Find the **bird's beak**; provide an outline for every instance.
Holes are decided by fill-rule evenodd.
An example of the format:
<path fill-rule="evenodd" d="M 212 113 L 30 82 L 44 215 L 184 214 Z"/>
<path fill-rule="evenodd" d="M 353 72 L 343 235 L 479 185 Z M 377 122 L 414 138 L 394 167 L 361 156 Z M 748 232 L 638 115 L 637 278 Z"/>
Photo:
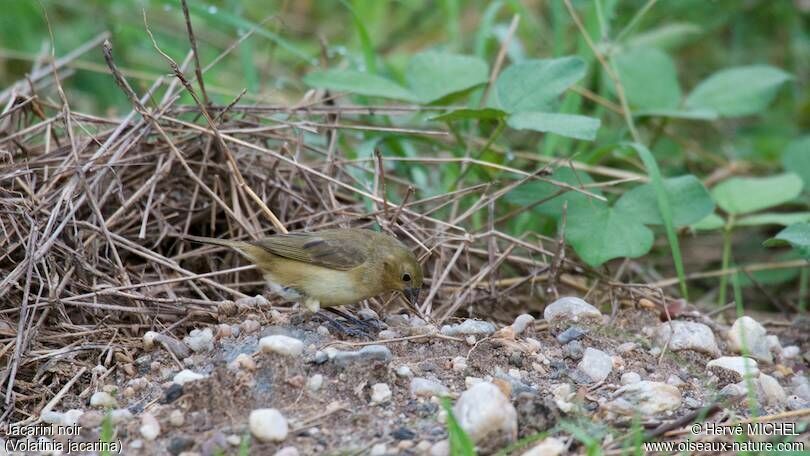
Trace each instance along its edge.
<path fill-rule="evenodd" d="M 416 306 L 419 296 L 420 288 L 414 287 L 406 288 L 402 291 L 412 305 Z"/>

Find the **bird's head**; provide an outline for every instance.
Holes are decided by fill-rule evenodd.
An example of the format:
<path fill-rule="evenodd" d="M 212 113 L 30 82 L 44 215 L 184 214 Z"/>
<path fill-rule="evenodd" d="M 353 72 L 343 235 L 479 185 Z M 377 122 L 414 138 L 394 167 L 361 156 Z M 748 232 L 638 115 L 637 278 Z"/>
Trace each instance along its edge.
<path fill-rule="evenodd" d="M 391 291 L 398 291 L 404 294 L 411 304 L 416 305 L 418 300 L 423 281 L 423 275 L 421 266 L 412 252 L 403 245 L 397 245 L 387 250 L 383 264 L 385 269 L 384 274 L 384 286 Z"/>

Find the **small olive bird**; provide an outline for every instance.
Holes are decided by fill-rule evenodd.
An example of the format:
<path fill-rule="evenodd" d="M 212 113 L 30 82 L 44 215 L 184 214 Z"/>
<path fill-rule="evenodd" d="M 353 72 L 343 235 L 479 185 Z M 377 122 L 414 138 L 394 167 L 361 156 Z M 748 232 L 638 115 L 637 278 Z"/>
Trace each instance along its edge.
<path fill-rule="evenodd" d="M 189 240 L 232 248 L 257 265 L 272 290 L 287 300 L 301 302 L 309 311 L 316 312 L 321 308 L 351 304 L 386 292 L 397 291 L 402 292 L 412 305 L 416 305 L 423 279 L 422 269 L 415 256 L 405 245 L 389 235 L 364 229 L 331 229 L 314 232 L 298 232 L 275 235 L 252 241 L 236 241 L 186 235 Z"/>

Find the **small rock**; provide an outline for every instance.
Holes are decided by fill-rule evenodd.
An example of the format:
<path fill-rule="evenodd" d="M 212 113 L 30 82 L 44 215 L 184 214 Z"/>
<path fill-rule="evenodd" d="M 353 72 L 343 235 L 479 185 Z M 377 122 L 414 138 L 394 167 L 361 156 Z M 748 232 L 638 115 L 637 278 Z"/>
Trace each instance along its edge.
<path fill-rule="evenodd" d="M 631 342 L 626 342 L 616 347 L 616 352 L 622 354 L 630 352 L 637 349 L 638 347 L 637 343 Z"/>
<path fill-rule="evenodd" d="M 163 402 L 167 404 L 173 402 L 183 395 L 183 386 L 177 383 L 173 383 L 165 390 Z"/>
<path fill-rule="evenodd" d="M 110 412 L 110 418 L 113 425 L 123 424 L 129 421 L 134 418 L 133 414 L 127 409 L 115 409 Z"/>
<path fill-rule="evenodd" d="M 313 362 L 316 364 L 322 364 L 328 361 L 329 360 L 329 356 L 327 352 L 325 351 L 317 350 L 313 358 Z"/>
<path fill-rule="evenodd" d="M 584 350 L 583 346 L 581 342 L 577 340 L 573 340 L 563 346 L 563 356 L 570 359 L 575 360 L 580 360 L 583 356 Z"/>
<path fill-rule="evenodd" d="M 516 318 L 511 327 L 516 335 L 520 334 L 536 319 L 532 315 L 528 314 L 521 314 Z"/>
<path fill-rule="evenodd" d="M 751 357 L 759 361 L 770 363 L 773 361 L 767 337 L 767 331 L 761 324 L 752 318 L 747 316 L 742 316 L 735 321 L 728 333 L 729 348 L 738 353 L 743 353 L 743 346 L 747 347 L 748 353 Z"/>
<path fill-rule="evenodd" d="M 377 336 L 378 340 L 384 340 L 393 339 L 401 337 L 401 336 L 397 331 L 389 329 L 387 329 L 379 332 Z"/>
<path fill-rule="evenodd" d="M 160 334 L 154 331 L 147 331 L 142 338 L 145 349 L 149 350 L 153 349 L 159 335 Z"/>
<path fill-rule="evenodd" d="M 404 327 L 409 326 L 409 320 L 407 315 L 403 314 L 392 314 L 385 317 L 385 323 L 390 327 Z"/>
<path fill-rule="evenodd" d="M 560 344 L 566 344 L 572 341 L 581 339 L 587 334 L 587 330 L 582 328 L 578 326 L 571 326 L 557 336 L 556 339 Z"/>
<path fill-rule="evenodd" d="M 387 402 L 391 400 L 392 395 L 392 391 L 388 385 L 384 383 L 378 383 L 373 385 L 372 384 L 371 403 L 374 404 L 382 404 Z"/>
<path fill-rule="evenodd" d="M 61 425 L 63 418 L 64 413 L 53 411 L 45 411 L 41 413 L 40 418 L 42 422 L 49 424 L 54 424 Z"/>
<path fill-rule="evenodd" d="M 233 333 L 231 325 L 225 323 L 217 324 L 216 338 L 221 339 L 231 337 Z"/>
<path fill-rule="evenodd" d="M 184 413 L 178 409 L 174 409 L 169 415 L 169 423 L 175 427 L 179 427 L 183 425 L 185 421 Z"/>
<path fill-rule="evenodd" d="M 411 440 L 416 437 L 416 433 L 405 427 L 399 427 L 391 433 L 391 437 L 397 440 Z"/>
<path fill-rule="evenodd" d="M 798 346 L 792 345 L 793 346 L 784 347 L 782 350 L 781 355 L 783 359 L 792 359 L 797 357 L 800 353 L 800 349 Z"/>
<path fill-rule="evenodd" d="M 667 346 L 669 350 L 674 351 L 692 350 L 714 356 L 719 356 L 720 352 L 711 328 L 704 324 L 690 321 L 684 321 L 677 320 L 669 322 L 662 323 L 655 329 L 655 342 L 660 347 Z"/>
<path fill-rule="evenodd" d="M 288 423 L 284 416 L 276 409 L 256 409 L 250 412 L 249 421 L 249 427 L 252 435 L 261 441 L 269 442 L 274 441 L 282 441 L 287 438 L 288 430 Z"/>
<path fill-rule="evenodd" d="M 65 426 L 71 426 L 77 424 L 81 417 L 86 411 L 79 409 L 71 409 L 63 414 L 61 424 Z"/>
<path fill-rule="evenodd" d="M 664 383 L 648 381 L 641 381 L 636 383 L 623 386 L 614 392 L 614 399 L 604 405 L 607 409 L 615 413 L 625 415 L 633 415 L 637 413 L 648 416 L 676 410 L 681 404 L 681 394 L 678 388 Z"/>
<path fill-rule="evenodd" d="M 175 436 L 170 439 L 167 448 L 168 452 L 173 455 L 179 455 L 194 446 L 195 440 L 188 437 L 182 436 Z"/>
<path fill-rule="evenodd" d="M 213 456 L 224 455 L 228 445 L 225 434 L 219 431 L 215 431 L 212 435 L 201 444 L 200 450 L 201 456 Z"/>
<path fill-rule="evenodd" d="M 624 373 L 621 377 L 621 384 L 623 385 L 627 385 L 640 382 L 641 378 L 639 374 L 634 372 L 626 372 L 628 373 Z"/>
<path fill-rule="evenodd" d="M 486 381 L 475 385 L 463 393 L 455 404 L 453 410 L 461 428 L 465 430 L 474 442 L 493 441 L 493 435 L 505 437 L 506 441 L 514 441 L 517 436 L 517 413 L 513 405 L 497 386 Z"/>
<path fill-rule="evenodd" d="M 411 396 L 418 397 L 444 396 L 449 394 L 449 390 L 447 387 L 436 381 L 419 377 L 415 377 L 411 380 L 410 387 Z"/>
<path fill-rule="evenodd" d="M 158 420 L 151 414 L 145 411 L 141 416 L 141 425 L 139 431 L 142 437 L 148 441 L 152 441 L 156 439 L 161 433 L 161 429 Z"/>
<path fill-rule="evenodd" d="M 454 371 L 461 372 L 465 371 L 467 368 L 467 358 L 462 356 L 458 356 L 452 359 L 452 368 Z"/>
<path fill-rule="evenodd" d="M 310 391 L 315 392 L 321 389 L 323 382 L 323 375 L 319 374 L 314 374 L 307 382 L 307 387 Z"/>
<path fill-rule="evenodd" d="M 413 372 L 412 371 L 408 365 L 402 365 L 398 367 L 397 366 L 396 372 L 397 376 L 404 378 L 408 378 L 413 376 Z"/>
<path fill-rule="evenodd" d="M 274 456 L 299 456 L 299 452 L 296 447 L 289 446 L 287 447 L 281 448 L 281 449 L 276 452 L 275 452 Z"/>
<path fill-rule="evenodd" d="M 91 410 L 83 413 L 80 417 L 77 423 L 83 428 L 93 429 L 101 425 L 105 415 L 97 411 Z"/>
<path fill-rule="evenodd" d="M 544 319 L 549 322 L 560 319 L 564 319 L 576 321 L 582 319 L 597 318 L 601 318 L 601 312 L 596 308 L 582 299 L 575 297 L 562 297 L 546 307 L 544 311 Z"/>
<path fill-rule="evenodd" d="M 787 401 L 787 395 L 782 387 L 776 379 L 764 373 L 760 373 L 759 378 L 759 384 L 764 396 L 766 403 L 776 406 L 781 406 Z"/>
<path fill-rule="evenodd" d="M 183 385 L 187 383 L 195 381 L 206 378 L 206 376 L 192 371 L 187 369 L 186 369 L 177 373 L 173 378 L 173 382 L 179 385 Z"/>
<path fill-rule="evenodd" d="M 235 434 L 231 434 L 226 437 L 226 441 L 229 445 L 234 446 L 239 446 L 241 442 L 241 438 L 240 436 Z"/>
<path fill-rule="evenodd" d="M 454 325 L 444 325 L 441 329 L 441 334 L 449 336 L 468 335 L 489 335 L 495 332 L 496 328 L 494 324 L 490 322 L 470 319 L 468 319 L 460 324 Z"/>
<path fill-rule="evenodd" d="M 742 357 L 727 357 L 723 356 L 707 363 L 707 369 L 719 377 L 723 385 L 729 383 L 736 383 L 744 379 L 745 375 L 749 375 L 753 378 L 759 374 L 757 362 L 750 358 Z"/>
<path fill-rule="evenodd" d="M 666 383 L 673 386 L 678 387 L 685 384 L 684 383 L 682 379 L 681 381 L 681 378 L 674 374 L 671 374 L 667 379 Z"/>
<path fill-rule="evenodd" d="M 430 456 L 450 456 L 450 442 L 446 439 L 437 442 L 433 444 L 430 450 Z"/>
<path fill-rule="evenodd" d="M 324 325 L 320 325 L 316 330 L 317 333 L 321 336 L 325 337 L 330 335 L 330 333 L 329 329 L 325 326 Z"/>
<path fill-rule="evenodd" d="M 368 345 L 357 351 L 336 351 L 335 356 L 330 358 L 340 367 L 345 367 L 353 363 L 361 362 L 364 363 L 378 362 L 387 363 L 392 359 L 393 355 L 388 347 L 381 345 Z"/>
<path fill-rule="evenodd" d="M 259 342 L 260 350 L 264 353 L 275 353 L 287 356 L 298 356 L 302 354 L 304 350 L 304 343 L 298 339 L 283 335 L 272 335 L 270 336 L 262 337 Z"/>
<path fill-rule="evenodd" d="M 214 336 L 212 330 L 209 328 L 205 328 L 201 330 L 197 329 L 192 330 L 183 340 L 183 341 L 192 351 L 197 352 L 211 351 L 214 347 L 213 343 L 214 341 Z"/>
<path fill-rule="evenodd" d="M 249 355 L 244 353 L 239 353 L 229 365 L 230 369 L 240 370 L 255 371 L 257 367 L 255 360 Z"/>
<path fill-rule="evenodd" d="M 552 437 L 547 437 L 538 443 L 538 444 L 522 454 L 522 456 L 557 456 L 563 453 L 566 448 L 565 444 L 559 439 Z"/>
<path fill-rule="evenodd" d="M 118 406 L 117 402 L 115 398 L 110 394 L 106 392 L 102 391 L 97 391 L 91 396 L 90 401 L 90 406 L 100 408 L 113 408 Z"/>
<path fill-rule="evenodd" d="M 552 387 L 551 389 L 554 401 L 557 406 L 562 412 L 567 413 L 571 411 L 575 408 L 575 404 L 573 403 L 574 393 L 570 384 L 564 383 Z"/>
<path fill-rule="evenodd" d="M 578 368 L 588 375 L 592 380 L 592 381 L 597 383 L 603 381 L 612 372 L 613 362 L 611 356 L 599 350 L 590 347 L 585 350 L 581 363 L 580 361 Z"/>
<path fill-rule="evenodd" d="M 388 450 L 386 444 L 382 443 L 378 443 L 378 444 L 373 445 L 371 449 L 370 448 L 369 456 L 383 456 L 387 454 Z"/>
<path fill-rule="evenodd" d="M 240 323 L 240 330 L 246 334 L 250 334 L 255 332 L 259 330 L 261 326 L 259 322 L 255 320 L 251 319 L 247 319 Z"/>
<path fill-rule="evenodd" d="M 766 339 L 768 347 L 771 353 L 778 356 L 781 355 L 783 348 L 779 340 L 778 336 L 774 335 L 766 335 Z"/>

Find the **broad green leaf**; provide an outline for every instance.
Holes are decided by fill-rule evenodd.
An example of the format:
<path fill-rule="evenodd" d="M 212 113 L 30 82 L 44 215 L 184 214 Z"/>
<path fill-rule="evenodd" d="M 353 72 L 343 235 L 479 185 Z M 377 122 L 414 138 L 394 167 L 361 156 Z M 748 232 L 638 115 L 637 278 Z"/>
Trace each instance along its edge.
<path fill-rule="evenodd" d="M 803 184 L 801 179 L 798 175 L 791 173 L 787 173 L 769 177 L 736 177 L 728 179 L 719 184 L 712 189 L 711 194 L 717 204 L 728 213 L 737 215 L 750 213 L 780 205 L 797 197 L 801 192 Z"/>
<path fill-rule="evenodd" d="M 585 116 L 567 114 L 563 114 L 539 112 L 520 112 L 510 116 L 506 123 L 512 128 L 520 130 L 530 130 L 548 133 L 554 133 L 563 136 L 586 140 L 594 140 L 601 123 L 599 119 Z"/>
<path fill-rule="evenodd" d="M 692 175 L 682 176 L 664 179 L 663 183 L 672 211 L 673 222 L 675 226 L 684 226 L 697 223 L 713 212 L 715 206 L 708 191 L 699 179 Z M 658 207 L 655 191 L 651 184 L 644 184 L 636 187 L 625 193 L 615 204 L 615 208 L 635 218 L 641 223 L 659 225 L 663 224 Z"/>
<path fill-rule="evenodd" d="M 590 210 L 578 209 L 569 214 L 565 232 L 566 239 L 583 261 L 592 266 L 596 266 L 614 258 L 629 257 L 634 258 L 644 255 L 651 249 L 654 237 L 651 230 L 630 216 L 612 208 L 602 205 Z"/>
<path fill-rule="evenodd" d="M 549 109 L 552 101 L 585 75 L 586 69 L 585 61 L 578 57 L 565 57 L 557 59 L 531 60 L 511 65 L 502 72 L 495 83 L 496 106 L 501 108 L 510 113 L 533 111 L 545 111 Z"/>
<path fill-rule="evenodd" d="M 782 163 L 785 170 L 791 172 L 798 174 L 802 179 L 806 190 L 810 190 L 810 135 L 806 135 L 791 142 L 784 151 L 782 157 Z"/>
<path fill-rule="evenodd" d="M 708 231 L 717 230 L 723 227 L 726 223 L 724 219 L 715 213 L 712 213 L 696 223 L 690 226 L 690 228 L 696 231 Z"/>
<path fill-rule="evenodd" d="M 698 120 L 713 120 L 719 117 L 716 111 L 708 109 L 676 109 L 645 109 L 633 111 L 633 115 L 639 117 L 666 117 L 679 119 Z"/>
<path fill-rule="evenodd" d="M 480 84 L 486 83 L 488 79 L 488 64 L 481 59 L 477 57 L 431 51 L 416 54 L 409 62 L 405 75 L 410 91 L 420 103 L 429 103 L 440 99 L 451 94 L 463 91 Z"/>
<path fill-rule="evenodd" d="M 682 44 L 692 40 L 703 31 L 697 24 L 672 22 L 651 30 L 637 34 L 627 40 L 627 45 L 634 47 L 656 47 L 664 49 L 675 48 Z"/>
<path fill-rule="evenodd" d="M 657 48 L 634 48 L 615 57 L 614 62 L 625 92 L 628 101 L 632 107 L 642 109 L 674 109 L 679 105 L 681 98 L 681 90 L 678 82 L 675 64 L 667 54 Z"/>
<path fill-rule="evenodd" d="M 794 213 L 764 213 L 754 214 L 749 216 L 741 217 L 734 222 L 734 226 L 750 226 L 773 225 L 779 225 L 786 226 L 802 222 L 810 222 L 810 212 L 798 212 Z"/>
<path fill-rule="evenodd" d="M 766 108 L 776 95 L 781 85 L 793 77 L 791 75 L 775 67 L 764 65 L 747 66 L 731 68 L 719 71 L 697 85 L 686 99 L 686 106 L 692 108 L 702 108 L 713 109 L 722 116 L 729 117 L 744 116 L 758 113 Z"/>
<path fill-rule="evenodd" d="M 788 226 L 781 231 L 774 237 L 765 242 L 765 246 L 771 246 L 789 244 L 804 258 L 810 260 L 810 223 L 799 223 Z"/>
<path fill-rule="evenodd" d="M 353 93 L 362 95 L 395 99 L 409 101 L 415 101 L 416 97 L 406 89 L 395 82 L 380 76 L 354 70 L 328 70 L 309 73 L 302 79 L 305 83 L 313 87 Z"/>
<path fill-rule="evenodd" d="M 497 120 L 506 118 L 507 113 L 501 110 L 492 108 L 470 109 L 465 108 L 447 112 L 437 116 L 430 118 L 430 120 L 437 121 L 443 121 L 447 122 L 461 120 L 479 119 L 480 120 Z"/>
<path fill-rule="evenodd" d="M 563 203 L 568 202 L 568 212 L 581 208 L 586 211 L 605 205 L 605 203 L 573 190 L 569 190 L 551 199 L 547 199 L 561 191 L 560 187 L 548 182 L 535 180 L 523 184 L 510 191 L 505 197 L 508 202 L 522 206 L 530 206 L 540 201 L 547 200 L 533 207 L 535 212 L 558 219 L 562 213 Z M 582 171 L 575 171 L 568 166 L 556 168 L 549 179 L 554 181 L 563 183 L 580 188 L 584 185 L 594 183 L 593 179 L 586 173 Z M 596 188 L 589 188 L 589 192 L 603 197 L 602 192 Z"/>

